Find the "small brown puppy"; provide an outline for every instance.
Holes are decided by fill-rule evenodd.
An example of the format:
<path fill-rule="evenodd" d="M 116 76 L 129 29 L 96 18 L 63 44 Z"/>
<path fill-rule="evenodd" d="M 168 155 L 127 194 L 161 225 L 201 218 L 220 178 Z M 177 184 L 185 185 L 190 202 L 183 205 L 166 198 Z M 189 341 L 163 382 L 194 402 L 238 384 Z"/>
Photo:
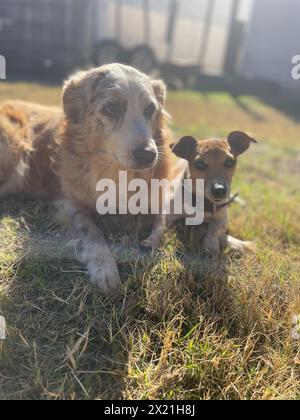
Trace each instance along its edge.
<path fill-rule="evenodd" d="M 231 133 L 226 140 L 213 139 L 200 141 L 195 140 L 193 137 L 184 137 L 173 147 L 173 151 L 177 157 L 184 159 L 188 161 L 188 167 L 183 177 L 195 180 L 200 179 L 204 179 L 205 211 L 205 218 L 204 223 L 206 227 L 206 233 L 204 239 L 204 247 L 208 250 L 215 253 L 220 252 L 223 247 L 228 246 L 241 252 L 253 249 L 253 243 L 240 241 L 232 237 L 227 234 L 228 226 L 228 207 L 232 203 L 231 194 L 231 186 L 237 165 L 237 158 L 249 148 L 251 143 L 257 143 L 257 141 L 244 133 L 236 131 Z M 168 221 L 170 223 L 174 222 L 174 218 Z"/>

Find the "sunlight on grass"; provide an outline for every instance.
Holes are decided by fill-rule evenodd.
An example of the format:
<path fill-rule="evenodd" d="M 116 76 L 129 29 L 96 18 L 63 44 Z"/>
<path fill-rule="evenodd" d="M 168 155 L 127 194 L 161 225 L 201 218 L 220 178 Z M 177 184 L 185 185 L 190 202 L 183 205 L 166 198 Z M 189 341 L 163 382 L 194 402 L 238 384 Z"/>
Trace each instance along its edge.
<path fill-rule="evenodd" d="M 84 269 L 65 253 L 60 241 L 67 240 L 57 229 L 52 220 L 53 212 L 47 204 L 26 200 L 21 202 L 11 199 L 0 203 L 1 218 L 0 269 L 0 314 L 6 317 L 8 326 L 8 339 L 0 344 L 0 399 L 102 399 L 126 398 L 185 399 L 300 399 L 300 343 L 291 339 L 292 317 L 300 312 L 299 250 L 300 246 L 300 199 L 299 180 L 300 158 L 299 140 L 300 124 L 293 118 L 253 97 L 235 98 L 224 92 L 216 93 L 170 92 L 168 102 L 176 137 L 189 134 L 202 138 L 213 136 L 227 136 L 230 131 L 239 129 L 250 132 L 260 142 L 241 158 L 233 189 L 240 192 L 246 206 L 233 205 L 230 214 L 230 231 L 238 237 L 258 242 L 258 254 L 240 257 L 228 252 L 221 258 L 211 259 L 201 248 L 199 228 L 189 229 L 180 224 L 166 232 L 164 246 L 150 258 L 134 258 L 129 251 L 119 260 L 124 289 L 120 297 L 106 299 L 90 286 Z M 55 105 L 60 103 L 60 88 L 26 83 L 0 83 L 0 100 L 16 98 Z M 103 226 L 111 242 L 136 243 L 139 234 L 136 222 L 119 223 L 119 219 L 111 219 Z M 37 244 L 46 244 L 42 253 Z"/>

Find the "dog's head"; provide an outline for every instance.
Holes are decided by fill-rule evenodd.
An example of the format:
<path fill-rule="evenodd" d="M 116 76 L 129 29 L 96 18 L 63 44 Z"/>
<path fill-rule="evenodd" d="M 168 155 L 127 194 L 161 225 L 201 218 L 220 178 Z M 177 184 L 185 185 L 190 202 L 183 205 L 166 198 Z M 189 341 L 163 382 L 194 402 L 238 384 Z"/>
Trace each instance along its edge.
<path fill-rule="evenodd" d="M 89 139 L 91 152 L 106 155 L 106 160 L 120 164 L 124 169 L 138 169 L 142 170 L 154 167 L 158 161 L 159 154 L 156 137 L 164 109 L 166 93 L 166 87 L 162 81 L 153 80 L 133 68 L 118 64 L 112 64 L 85 72 L 80 72 L 65 83 L 63 93 L 63 105 L 68 124 L 73 126 Z"/>
<path fill-rule="evenodd" d="M 205 183 L 205 197 L 212 202 L 217 204 L 225 202 L 230 198 L 232 180 L 237 167 L 237 158 L 249 148 L 251 143 L 257 143 L 257 141 L 244 133 L 236 131 L 231 133 L 226 140 L 213 139 L 209 140 L 198 141 L 191 137 L 183 137 L 173 148 L 173 152 L 179 157 L 185 159 L 189 162 L 189 168 L 191 179 L 203 179 Z"/>

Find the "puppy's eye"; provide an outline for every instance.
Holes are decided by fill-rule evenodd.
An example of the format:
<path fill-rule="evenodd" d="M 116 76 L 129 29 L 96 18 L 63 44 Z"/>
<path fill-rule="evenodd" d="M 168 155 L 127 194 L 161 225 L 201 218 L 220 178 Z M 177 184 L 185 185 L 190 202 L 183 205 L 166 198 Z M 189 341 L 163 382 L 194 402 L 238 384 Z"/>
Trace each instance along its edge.
<path fill-rule="evenodd" d="M 225 162 L 225 167 L 227 168 L 231 168 L 235 167 L 237 162 L 236 161 L 235 159 L 231 158 L 227 158 Z"/>
<path fill-rule="evenodd" d="M 207 169 L 208 167 L 208 165 L 201 159 L 196 159 L 194 163 L 194 167 L 198 170 L 203 171 Z"/>
<path fill-rule="evenodd" d="M 144 114 L 147 119 L 151 119 L 154 115 L 156 111 L 156 107 L 154 103 L 152 103 L 145 109 Z"/>
<path fill-rule="evenodd" d="M 116 118 L 120 116 L 122 112 L 122 106 L 121 104 L 116 102 L 117 103 L 111 103 L 107 105 L 102 109 L 102 113 L 107 116 L 112 118 Z"/>

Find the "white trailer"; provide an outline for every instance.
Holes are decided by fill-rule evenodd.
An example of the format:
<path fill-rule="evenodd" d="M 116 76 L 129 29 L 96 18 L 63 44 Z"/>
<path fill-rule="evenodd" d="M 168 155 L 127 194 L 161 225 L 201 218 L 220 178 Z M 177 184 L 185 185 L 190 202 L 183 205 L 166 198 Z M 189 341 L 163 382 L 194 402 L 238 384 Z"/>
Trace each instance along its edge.
<path fill-rule="evenodd" d="M 240 1 L 230 0 L 96 0 L 95 16 L 96 40 L 95 60 L 98 65 L 108 62 L 124 60 L 146 71 L 151 71 L 155 66 L 168 63 L 175 66 L 200 68 L 207 73 L 222 73 L 227 49 L 230 27 L 229 23 L 232 16 L 232 9 L 235 3 L 240 3 Z"/>

